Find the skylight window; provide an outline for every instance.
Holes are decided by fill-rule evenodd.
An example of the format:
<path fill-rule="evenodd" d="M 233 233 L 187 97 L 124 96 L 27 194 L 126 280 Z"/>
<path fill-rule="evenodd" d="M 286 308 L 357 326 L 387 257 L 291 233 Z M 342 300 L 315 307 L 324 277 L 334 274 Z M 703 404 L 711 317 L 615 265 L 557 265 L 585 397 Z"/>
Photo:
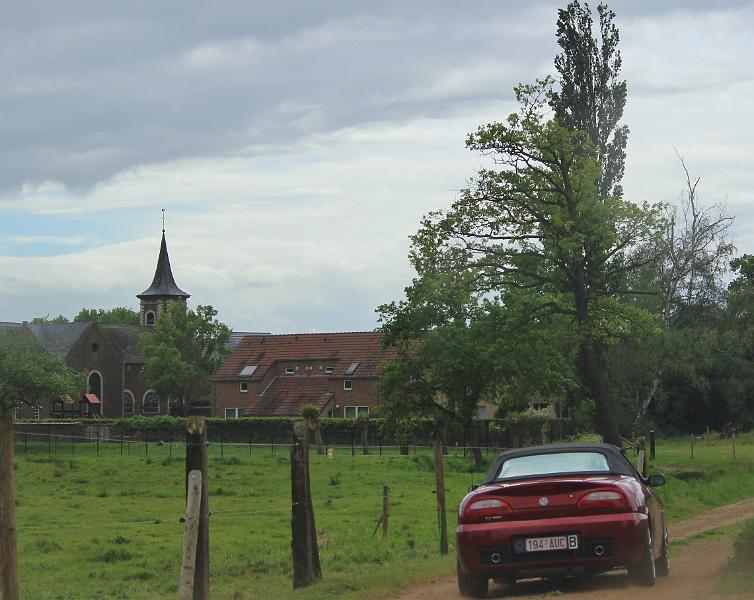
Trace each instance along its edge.
<path fill-rule="evenodd" d="M 245 365 L 239 374 L 239 377 L 251 377 L 258 367 L 258 365 Z"/>
<path fill-rule="evenodd" d="M 344 374 L 348 376 L 353 375 L 355 371 L 356 371 L 360 364 L 360 362 L 352 362 L 347 369 Z"/>

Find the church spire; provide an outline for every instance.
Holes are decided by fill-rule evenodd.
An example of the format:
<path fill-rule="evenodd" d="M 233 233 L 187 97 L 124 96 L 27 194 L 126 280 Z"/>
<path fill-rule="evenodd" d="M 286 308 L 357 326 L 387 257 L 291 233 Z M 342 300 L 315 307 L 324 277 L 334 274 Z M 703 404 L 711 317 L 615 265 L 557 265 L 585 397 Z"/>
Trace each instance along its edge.
<path fill-rule="evenodd" d="M 178 287 L 173 276 L 166 243 L 164 224 L 164 208 L 163 211 L 163 224 L 161 245 L 154 277 L 151 286 L 137 296 L 141 302 L 141 325 L 154 325 L 157 316 L 169 300 L 178 300 L 185 301 L 191 296 Z"/>

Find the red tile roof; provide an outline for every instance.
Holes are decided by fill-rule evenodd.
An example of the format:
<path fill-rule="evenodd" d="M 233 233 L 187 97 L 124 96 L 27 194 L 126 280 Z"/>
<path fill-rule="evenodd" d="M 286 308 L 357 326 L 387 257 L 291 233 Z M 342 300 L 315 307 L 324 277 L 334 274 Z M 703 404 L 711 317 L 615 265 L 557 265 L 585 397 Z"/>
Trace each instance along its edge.
<path fill-rule="evenodd" d="M 82 403 L 83 402 L 87 402 L 91 404 L 101 404 L 100 400 L 99 400 L 95 394 L 87 393 L 83 395 Z"/>
<path fill-rule="evenodd" d="M 343 377 L 350 364 L 354 362 L 360 363 L 355 372 L 348 378 L 375 378 L 380 376 L 380 364 L 395 354 L 395 350 L 391 347 L 383 351 L 381 345 L 383 337 L 382 332 L 351 332 L 347 333 L 329 333 L 250 336 L 243 338 L 221 368 L 215 374 L 215 380 L 237 380 L 241 369 L 247 365 L 259 365 L 250 380 L 263 379 L 274 364 L 282 362 L 323 361 L 334 368 L 331 377 Z"/>
<path fill-rule="evenodd" d="M 312 404 L 323 410 L 332 396 L 332 379 L 324 376 L 286 377 L 282 376 L 274 379 L 262 395 L 249 396 L 250 405 L 245 412 L 251 416 L 287 416 L 298 415 L 305 404 Z"/>

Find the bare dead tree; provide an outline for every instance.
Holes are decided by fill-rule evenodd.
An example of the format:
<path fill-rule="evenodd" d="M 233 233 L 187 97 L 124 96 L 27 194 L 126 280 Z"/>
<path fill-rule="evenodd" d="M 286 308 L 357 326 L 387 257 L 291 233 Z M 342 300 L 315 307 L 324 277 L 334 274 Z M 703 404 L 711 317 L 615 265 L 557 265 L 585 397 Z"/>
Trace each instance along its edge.
<path fill-rule="evenodd" d="M 697 190 L 701 178 L 692 178 L 682 156 L 676 152 L 685 175 L 685 189 L 681 196 L 679 205 L 668 208 L 666 233 L 664 243 L 664 258 L 658 272 L 658 286 L 662 291 L 663 302 L 662 311 L 663 324 L 668 328 L 679 307 L 700 304 L 712 305 L 718 301 L 724 288 L 722 278 L 728 268 L 729 259 L 736 249 L 730 240 L 730 229 L 734 221 L 722 200 L 705 207 L 700 203 Z"/>
<path fill-rule="evenodd" d="M 719 200 L 705 207 L 698 197 L 699 177 L 695 178 L 691 176 L 684 159 L 676 150 L 685 178 L 685 188 L 681 194 L 679 204 L 667 207 L 665 235 L 661 241 L 663 258 L 658 265 L 655 286 L 662 298 L 661 315 L 664 330 L 671 328 L 678 311 L 684 307 L 699 305 L 713 306 L 719 303 L 724 290 L 723 277 L 728 268 L 729 260 L 736 249 L 729 236 L 735 217 L 730 215 L 724 202 Z M 641 420 L 646 413 L 659 387 L 662 371 L 660 366 L 645 391 L 642 399 L 638 392 L 632 402 L 635 414 L 632 430 L 634 434 Z"/>

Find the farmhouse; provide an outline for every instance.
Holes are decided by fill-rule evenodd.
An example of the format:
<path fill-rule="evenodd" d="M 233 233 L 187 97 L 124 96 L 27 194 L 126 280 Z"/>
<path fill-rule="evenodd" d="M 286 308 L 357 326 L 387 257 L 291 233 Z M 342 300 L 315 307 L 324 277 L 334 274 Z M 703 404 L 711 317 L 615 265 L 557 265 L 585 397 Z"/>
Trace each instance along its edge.
<path fill-rule="evenodd" d="M 349 332 L 345 333 L 327 333 L 249 336 L 243 338 L 213 378 L 213 413 L 217 416 L 233 417 L 246 416 L 277 416 L 298 415 L 302 405 L 309 404 L 317 406 L 323 416 L 353 418 L 361 414 L 368 414 L 379 402 L 376 386 L 380 375 L 380 363 L 394 355 L 394 349 L 382 349 L 383 334 L 379 332 Z"/>

